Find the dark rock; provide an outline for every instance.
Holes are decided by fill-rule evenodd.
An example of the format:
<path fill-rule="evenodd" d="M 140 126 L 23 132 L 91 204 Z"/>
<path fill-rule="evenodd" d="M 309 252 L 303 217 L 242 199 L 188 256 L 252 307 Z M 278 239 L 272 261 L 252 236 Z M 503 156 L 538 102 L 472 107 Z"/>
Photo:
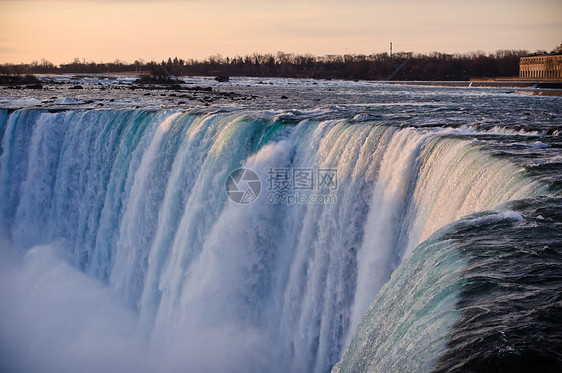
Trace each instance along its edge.
<path fill-rule="evenodd" d="M 284 99 L 288 99 L 288 97 L 284 95 L 283 95 L 279 98 Z"/>
<path fill-rule="evenodd" d="M 216 76 L 214 79 L 217 81 L 222 83 L 223 82 L 228 82 L 229 80 L 229 76 L 221 75 L 220 76 Z"/>
<path fill-rule="evenodd" d="M 34 84 L 39 83 L 39 79 L 38 79 L 33 75 L 8 74 L 6 75 L 0 75 L 0 85 L 9 85 L 30 84 Z"/>
<path fill-rule="evenodd" d="M 81 89 L 85 89 L 80 85 L 76 85 L 69 88 L 70 89 L 76 90 Z"/>
<path fill-rule="evenodd" d="M 196 86 L 191 89 L 191 90 L 198 91 L 203 91 L 210 92 L 212 91 L 212 87 L 204 87 Z"/>

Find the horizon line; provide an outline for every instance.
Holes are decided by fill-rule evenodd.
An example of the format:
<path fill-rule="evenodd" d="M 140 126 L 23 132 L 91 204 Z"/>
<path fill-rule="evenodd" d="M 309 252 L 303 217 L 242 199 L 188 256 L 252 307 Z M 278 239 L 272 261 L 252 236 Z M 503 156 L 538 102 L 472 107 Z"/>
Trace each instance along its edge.
<path fill-rule="evenodd" d="M 39 63 L 43 60 L 56 66 L 75 63 L 77 59 L 82 64 L 86 63 L 105 64 L 118 62 L 122 64 L 133 64 L 138 61 L 142 63 L 159 63 L 171 58 L 177 58 L 186 61 L 202 62 L 207 61 L 213 57 L 220 57 L 225 59 L 240 58 L 256 55 L 263 56 L 268 55 L 277 56 L 277 54 L 282 53 L 287 55 L 321 57 L 336 56 L 368 56 L 384 54 L 390 55 L 389 51 L 365 53 L 337 53 L 315 54 L 308 52 L 303 53 L 279 51 L 273 52 L 253 52 L 244 54 L 224 55 L 221 53 L 215 53 L 203 58 L 196 58 L 190 57 L 186 58 L 182 58 L 177 55 L 163 58 L 159 61 L 154 58 L 150 60 L 142 58 L 137 58 L 132 62 L 118 58 L 113 59 L 113 61 L 99 61 L 89 60 L 84 57 L 74 57 L 74 61 L 55 63 L 44 57 L 27 62 L 0 62 L 0 65 L 14 65 L 31 64 L 35 62 Z M 468 56 L 476 54 L 483 55 L 489 55 L 503 51 L 518 52 L 527 52 L 528 54 L 547 53 L 556 52 L 556 47 L 550 51 L 543 49 L 537 49 L 533 51 L 526 49 L 512 49 L 506 48 L 504 49 L 497 49 L 493 51 L 480 49 L 463 52 L 455 52 L 449 53 L 436 50 L 429 52 L 397 51 L 392 51 L 392 55 L 409 54 L 423 56 L 429 56 L 436 53 L 440 54 L 453 56 L 457 55 L 462 56 Z M 560 46 L 562 50 L 562 43 Z"/>

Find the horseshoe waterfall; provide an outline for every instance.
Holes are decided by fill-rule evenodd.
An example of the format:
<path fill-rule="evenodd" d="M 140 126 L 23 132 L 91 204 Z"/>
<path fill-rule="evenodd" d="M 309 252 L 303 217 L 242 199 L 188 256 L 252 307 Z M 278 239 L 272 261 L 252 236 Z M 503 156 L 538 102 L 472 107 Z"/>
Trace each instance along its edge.
<path fill-rule="evenodd" d="M 468 96 L 463 104 L 450 98 L 447 106 L 410 103 L 408 107 L 393 109 L 391 103 L 367 107 L 284 108 L 220 107 L 142 109 L 138 108 L 5 109 L 0 111 L 0 227 L 1 241 L 0 288 L 0 365 L 3 371 L 264 372 L 452 371 L 514 366 L 553 369 L 561 364 L 562 254 L 560 99 L 485 93 L 492 97 Z M 515 118 L 511 127 L 476 113 L 480 100 L 533 100 L 531 110 L 525 101 L 508 114 L 494 113 L 492 119 Z"/>

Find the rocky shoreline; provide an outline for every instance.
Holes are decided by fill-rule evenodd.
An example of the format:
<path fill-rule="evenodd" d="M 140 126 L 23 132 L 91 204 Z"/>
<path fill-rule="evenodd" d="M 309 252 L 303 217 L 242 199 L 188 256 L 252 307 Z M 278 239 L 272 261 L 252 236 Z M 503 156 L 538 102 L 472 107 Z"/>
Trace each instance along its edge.
<path fill-rule="evenodd" d="M 324 105 L 337 105 L 349 103 L 370 103 L 369 96 L 382 89 L 389 92 L 399 90 L 401 86 L 418 86 L 418 90 L 427 87 L 437 87 L 467 89 L 505 89 L 507 93 L 543 96 L 550 95 L 562 96 L 562 89 L 550 83 L 542 83 L 518 81 L 436 81 L 432 82 L 422 81 L 336 81 L 307 79 L 249 78 L 216 79 L 209 77 L 187 78 L 170 82 L 144 82 L 133 75 L 114 75 L 85 74 L 81 75 L 51 75 L 20 79 L 11 79 L 0 83 L 0 108 L 33 107 L 54 110 L 68 109 L 69 107 L 84 108 L 184 108 L 208 107 L 212 105 L 227 106 L 231 105 L 275 108 L 296 106 L 312 108 Z M 353 87 L 353 93 L 343 87 Z"/>

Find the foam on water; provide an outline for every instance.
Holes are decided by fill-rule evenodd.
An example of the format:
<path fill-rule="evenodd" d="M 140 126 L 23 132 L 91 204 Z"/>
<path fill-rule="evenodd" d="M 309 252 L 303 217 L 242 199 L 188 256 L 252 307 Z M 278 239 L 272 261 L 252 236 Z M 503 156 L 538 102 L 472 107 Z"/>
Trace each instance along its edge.
<path fill-rule="evenodd" d="M 60 350 L 24 363 L 15 357 L 13 367 L 52 367 L 53 371 L 72 371 L 81 363 L 109 356 L 105 370 L 118 370 L 127 367 L 164 370 L 233 371 L 328 372 L 336 363 L 377 293 L 401 262 L 437 229 L 469 213 L 496 206 L 505 201 L 546 193 L 546 187 L 507 159 L 495 157 L 471 141 L 447 129 L 402 128 L 373 120 L 326 119 L 327 111 L 308 113 L 228 110 L 194 112 L 125 110 L 77 110 L 58 112 L 19 110 L 0 116 L 5 125 L 0 162 L 0 225 L 3 238 L 24 260 L 5 275 L 8 281 L 22 281 L 21 290 L 2 289 L 2 297 L 12 297 L 15 306 L 3 312 L 3 329 L 16 324 L 24 335 L 14 343 L 18 356 L 34 356 L 34 339 L 55 341 Z M 276 204 L 269 200 L 272 169 L 307 170 L 337 170 L 336 203 Z M 261 180 L 262 192 L 253 203 L 241 206 L 229 201 L 224 185 L 230 172 L 242 166 L 257 172 Z M 32 313 L 15 314 L 20 306 L 36 309 L 56 318 L 43 329 Z M 23 295 L 35 288 L 46 294 L 60 290 L 59 284 L 69 284 L 69 296 L 47 298 Z M 427 264 L 419 262 L 418 276 L 430 289 L 431 274 L 424 275 Z M 104 334 L 119 347 L 103 349 L 98 343 Z M 61 363 L 64 349 L 76 350 L 76 359 Z M 62 323 L 57 317 L 72 317 L 75 311 L 81 314 L 79 322 Z M 104 323 L 105 327 L 91 335 L 94 319 Z M 452 289 L 443 301 L 449 307 L 455 296 Z M 112 330 L 123 319 L 126 327 Z M 96 306 L 106 310 L 97 317 Z M 442 247 L 446 242 L 425 243 Z M 11 344 L 3 336 L 0 345 Z M 444 350 L 436 344 L 435 355 Z M 82 351 L 91 347 L 91 356 Z"/>

